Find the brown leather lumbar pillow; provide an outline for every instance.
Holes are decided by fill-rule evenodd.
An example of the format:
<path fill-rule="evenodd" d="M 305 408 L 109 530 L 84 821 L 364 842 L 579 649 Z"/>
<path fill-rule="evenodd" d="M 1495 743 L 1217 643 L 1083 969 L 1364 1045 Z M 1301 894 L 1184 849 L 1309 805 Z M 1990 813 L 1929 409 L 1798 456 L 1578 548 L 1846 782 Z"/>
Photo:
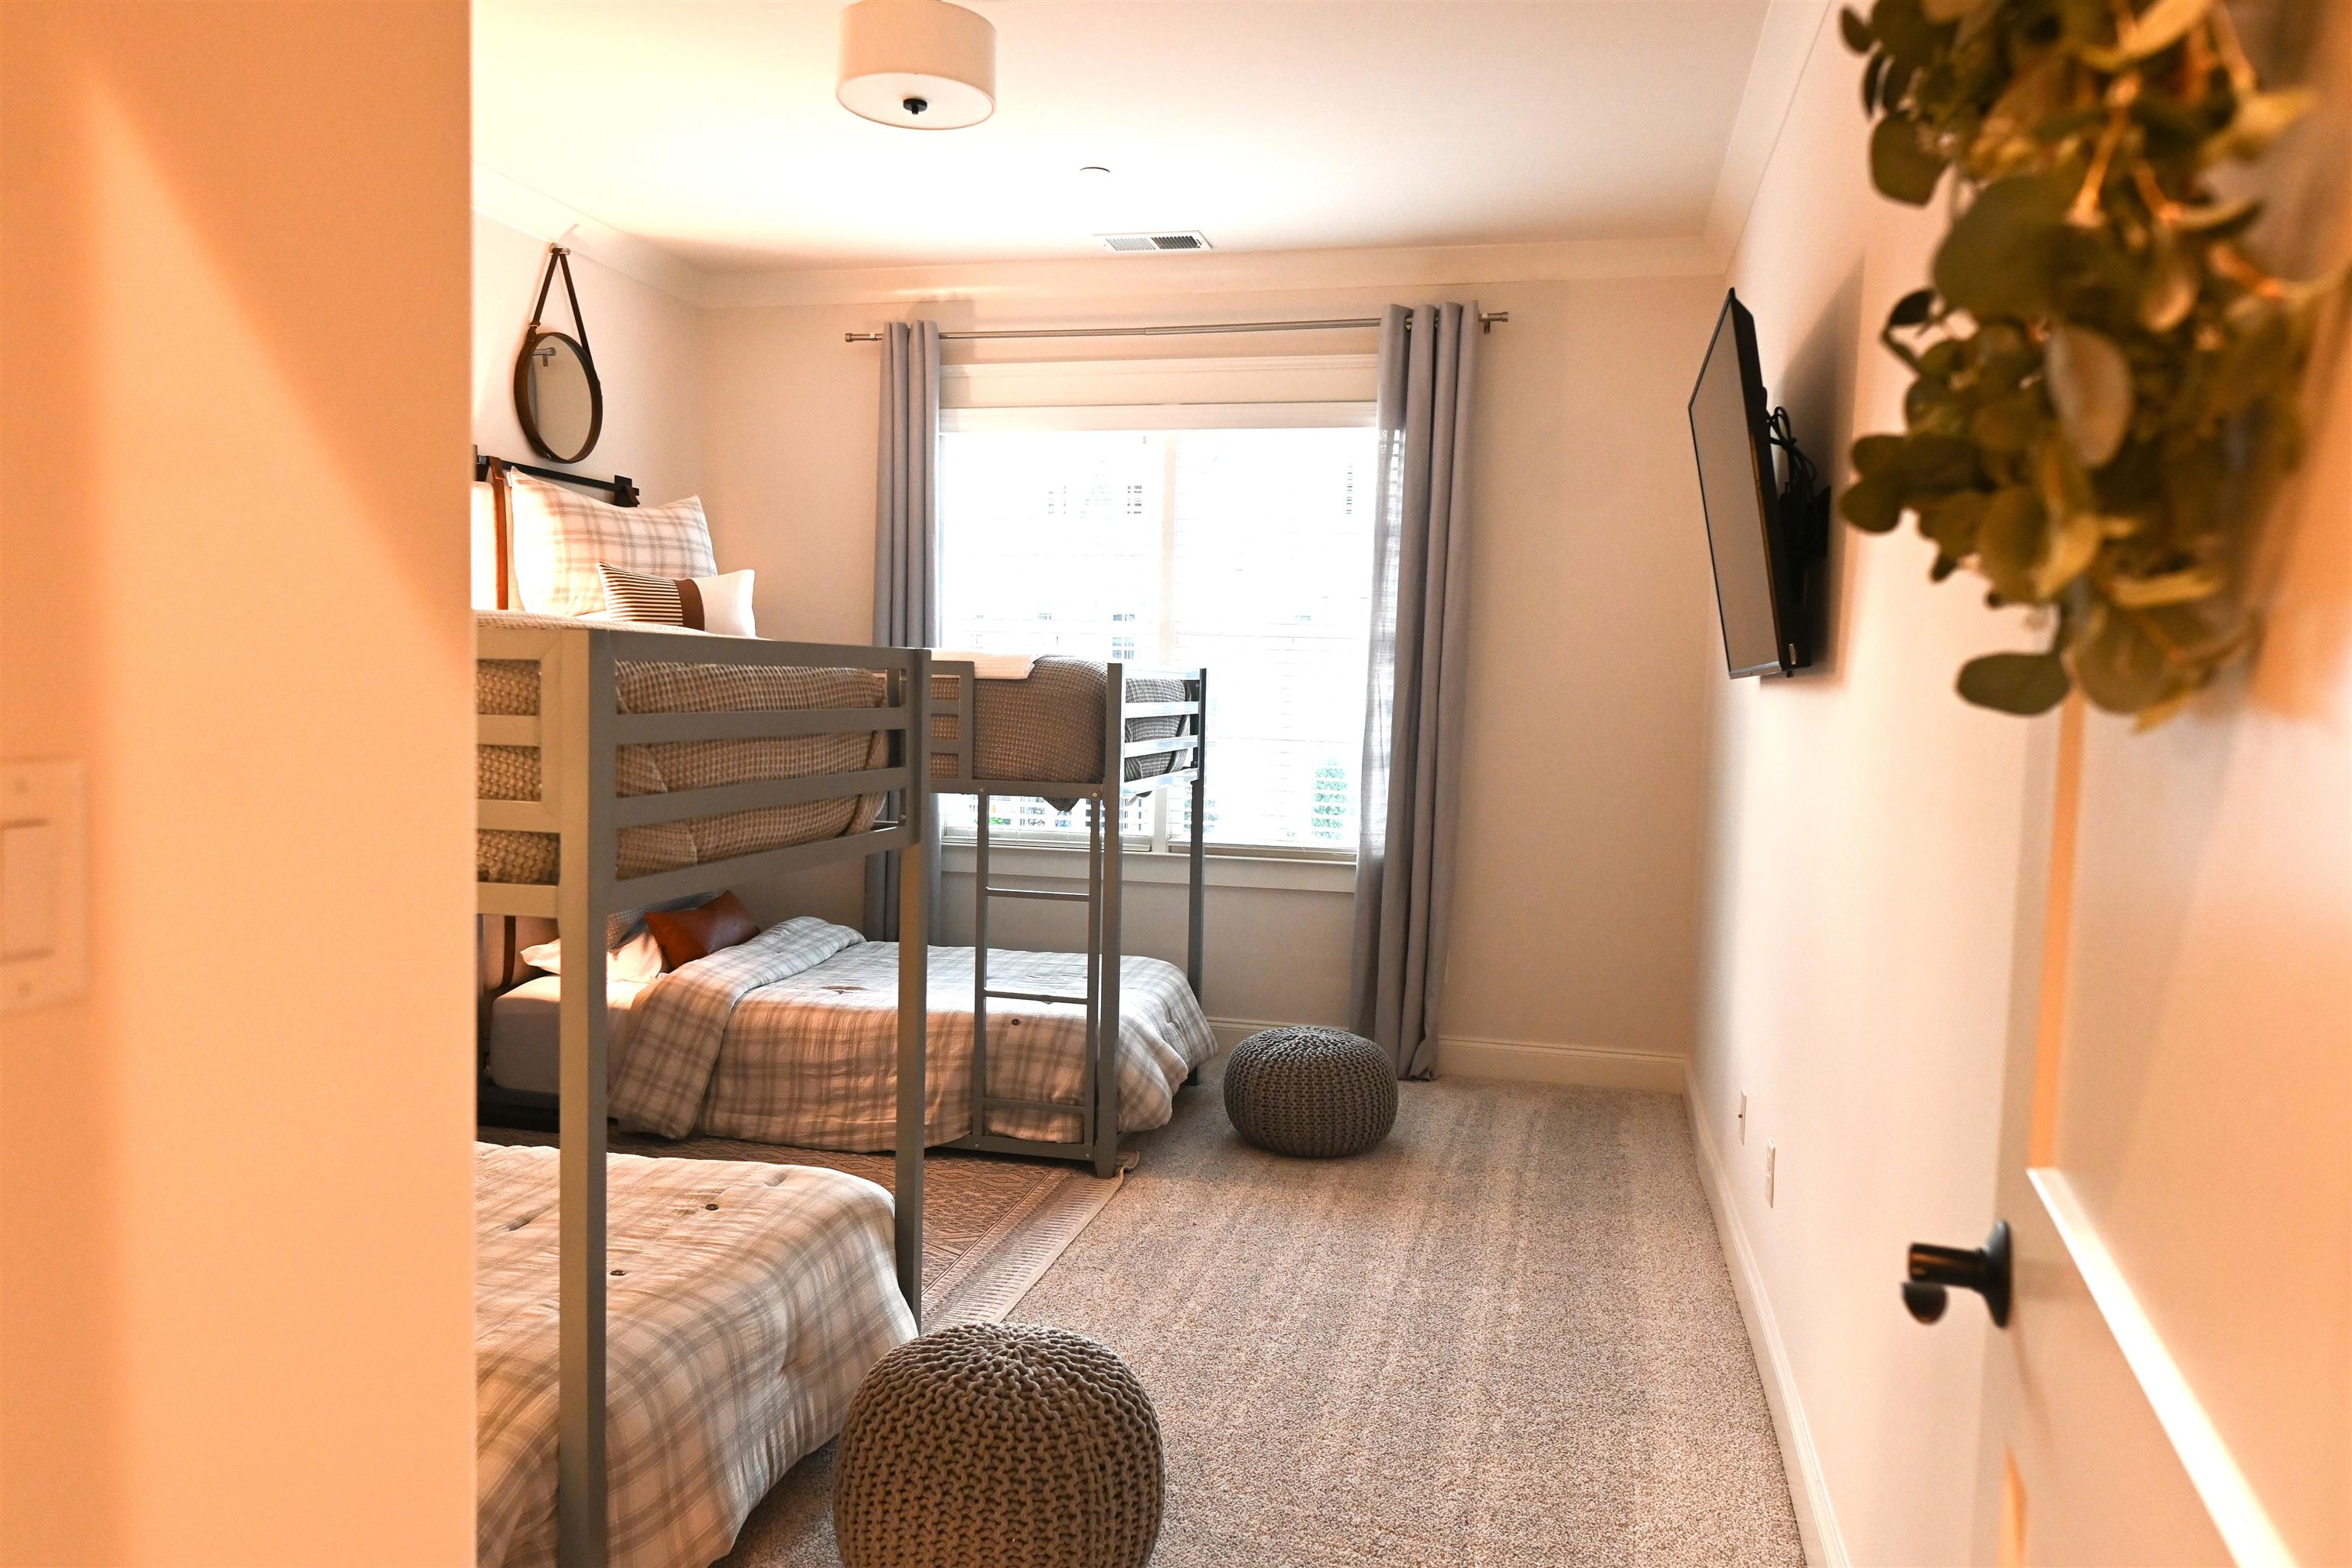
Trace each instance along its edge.
<path fill-rule="evenodd" d="M 729 890 L 697 909 L 647 912 L 645 922 L 660 948 L 664 969 L 667 971 L 757 937 L 760 928 L 738 898 Z"/>

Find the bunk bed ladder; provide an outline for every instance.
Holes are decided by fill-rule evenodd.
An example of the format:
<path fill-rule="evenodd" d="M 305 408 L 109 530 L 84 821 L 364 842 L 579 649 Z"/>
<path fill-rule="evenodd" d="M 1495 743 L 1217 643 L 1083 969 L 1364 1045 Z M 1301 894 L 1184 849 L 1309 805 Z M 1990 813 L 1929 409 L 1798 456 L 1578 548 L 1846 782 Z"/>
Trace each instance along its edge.
<path fill-rule="evenodd" d="M 1094 1079 L 1095 1044 L 1101 1022 L 1097 1005 L 1101 947 L 1097 910 L 1101 896 L 1102 801 L 1090 801 L 1088 853 L 1089 884 L 1086 892 L 999 887 L 992 882 L 990 819 L 992 792 L 976 793 L 974 933 L 973 1056 L 971 1126 L 967 1142 L 973 1147 L 1014 1152 L 1036 1152 L 1034 1141 L 1000 1138 L 988 1131 L 992 1110 L 1022 1110 L 1081 1114 L 1082 1132 L 1077 1142 L 1050 1146 L 1094 1159 L 1097 1135 Z M 991 999 L 1086 1005 L 1087 1076 L 1078 1106 L 997 1095 L 989 1091 L 988 1045 Z M 1087 970 L 1084 991 L 1074 993 L 993 987 L 988 983 L 990 900 L 998 898 L 1085 904 L 1088 906 Z"/>

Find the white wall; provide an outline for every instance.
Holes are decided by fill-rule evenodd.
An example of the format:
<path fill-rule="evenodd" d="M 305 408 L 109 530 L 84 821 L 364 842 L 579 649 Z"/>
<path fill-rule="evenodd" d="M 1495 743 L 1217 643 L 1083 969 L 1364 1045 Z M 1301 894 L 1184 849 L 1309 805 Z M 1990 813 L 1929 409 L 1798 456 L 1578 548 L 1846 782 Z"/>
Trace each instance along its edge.
<path fill-rule="evenodd" d="M 571 264 L 604 397 L 604 422 L 595 448 L 572 468 L 600 477 L 625 474 L 635 481 L 648 505 L 693 494 L 699 487 L 702 465 L 699 309 L 681 299 L 614 270 L 575 248 Z M 477 211 L 473 218 L 474 298 L 473 441 L 486 454 L 546 465 L 523 438 L 512 396 L 512 369 L 532 307 L 549 242 Z M 541 319 L 567 332 L 572 327 L 560 274 Z"/>
<path fill-rule="evenodd" d="M 475 1540 L 471 998 L 466 983 L 473 757 L 462 470 L 467 409 L 467 6 L 443 4 L 0 6 L 0 757 L 86 763 L 89 844 L 87 991 L 0 1018 L 0 1553 L 11 1563 L 410 1564 L 470 1562 Z"/>
<path fill-rule="evenodd" d="M 1833 623 L 1827 670 L 1794 679 L 1718 684 L 1702 1015 L 1690 1088 L 1693 1118 L 1717 1171 L 1719 1218 L 1762 1298 L 1756 1325 L 1769 1387 L 1783 1376 L 1783 1444 L 1801 1507 L 1808 1486 L 1834 1499 L 1822 1531 L 1857 1563 L 1958 1562 L 1968 1551 L 1984 1314 L 1958 1311 L 1931 1331 L 1910 1321 L 1896 1298 L 1905 1246 L 1915 1237 L 1973 1246 L 1990 1224 L 2028 723 L 1967 707 L 1951 693 L 1956 668 L 1974 653 L 2031 645 L 2014 620 L 1990 615 L 1965 584 L 1929 584 L 1930 549 L 1913 533 L 1870 540 L 1839 525 L 1832 548 Z M 1901 369 L 1874 340 L 1891 302 L 1923 281 L 1937 220 L 1883 202 L 1866 181 L 1858 59 L 1823 26 L 1732 268 L 1732 282 L 1757 316 L 1764 377 L 1817 463 L 1841 475 L 1854 431 L 1901 427 Z M 1765 1201 L 1767 1145 L 1778 1149 L 1777 1201 Z M 1743 1092 L 1749 1107 L 1744 1144 L 1736 1118 Z"/>
<path fill-rule="evenodd" d="M 1715 279 L 1683 279 L 1187 294 L 1121 289 L 1122 258 L 1057 269 L 1053 290 L 1021 286 L 1016 268 L 930 286 L 961 297 L 930 305 L 852 303 L 719 309 L 705 315 L 705 489 L 721 566 L 760 569 L 759 623 L 769 636 L 863 640 L 869 635 L 877 368 L 875 345 L 844 343 L 843 331 L 926 312 L 953 327 L 1370 316 L 1390 300 L 1471 297 L 1513 318 L 1482 342 L 1473 489 L 1472 651 L 1455 939 L 1444 1020 L 1449 1067 L 1562 1071 L 1561 1046 L 1600 1049 L 1598 1068 L 1675 1082 L 1693 1030 L 1706 700 L 1718 677 L 1706 556 L 1682 406 L 1720 293 Z M 1339 1021 L 1344 1016 L 1349 902 L 1345 893 L 1218 889 L 1210 902 L 1209 1008 L 1221 1018 Z M 1362 353 L 1374 345 L 1370 332 L 1168 341 L 1118 340 L 1052 346 L 1055 354 Z M 1135 949 L 1175 956 L 1181 929 L 1177 889 L 1138 888 L 1129 900 Z M 1005 910 L 992 938 L 1070 945 L 1051 908 Z M 856 909 L 852 870 L 819 879 L 796 895 L 802 905 L 842 919 Z M 1033 343 L 988 345 L 997 358 L 1040 358 Z M 960 934 L 970 892 L 958 879 L 948 893 Z"/>

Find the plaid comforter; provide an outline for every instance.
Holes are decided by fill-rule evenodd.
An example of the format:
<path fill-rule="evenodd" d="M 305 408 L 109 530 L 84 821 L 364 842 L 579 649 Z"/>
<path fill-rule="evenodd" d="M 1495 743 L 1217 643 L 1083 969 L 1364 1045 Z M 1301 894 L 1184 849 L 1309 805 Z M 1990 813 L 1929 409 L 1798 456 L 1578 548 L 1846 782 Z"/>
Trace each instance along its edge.
<path fill-rule="evenodd" d="M 862 1178 L 813 1167 L 612 1155 L 609 1164 L 608 1447 L 613 1563 L 635 1568 L 704 1565 L 727 1551 L 749 1510 L 793 1463 L 836 1435 L 856 1389 L 876 1361 L 916 1331 L 893 1275 L 891 1198 Z M 554 1562 L 558 1390 L 556 1149 L 477 1145 L 478 1565 L 539 1565 Z"/>
<path fill-rule="evenodd" d="M 614 1116 L 669 1137 L 698 1133 L 846 1151 L 887 1151 L 895 1142 L 898 944 L 866 942 L 846 928 L 801 916 L 753 940 L 666 974 L 635 1002 L 627 1052 L 615 1068 L 610 1104 Z M 1179 969 L 1155 959 L 1129 957 L 1121 963 L 1121 1025 L 1115 1054 L 1121 1131 L 1160 1127 L 1171 1115 L 1176 1088 L 1215 1051 L 1213 1033 Z M 995 1000 L 990 1004 L 990 1092 L 1000 1097 L 1079 1106 L 1085 1080 L 1083 1005 Z M 950 1142 L 971 1131 L 973 950 L 930 948 L 926 1143 Z M 991 983 L 1000 988 L 1082 994 L 1085 955 L 990 951 Z M 992 1110 L 986 1131 L 1062 1142 L 1077 1140 L 1084 1123 L 1073 1111 Z"/>

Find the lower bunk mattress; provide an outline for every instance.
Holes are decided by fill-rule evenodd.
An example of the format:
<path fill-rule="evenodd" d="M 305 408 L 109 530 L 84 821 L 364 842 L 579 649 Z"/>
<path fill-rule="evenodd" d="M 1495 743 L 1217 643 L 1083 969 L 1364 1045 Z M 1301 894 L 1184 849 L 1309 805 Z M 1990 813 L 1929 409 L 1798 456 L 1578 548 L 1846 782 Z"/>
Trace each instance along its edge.
<path fill-rule="evenodd" d="M 852 1152 L 884 1152 L 895 1146 L 898 944 L 867 942 L 848 928 L 799 916 L 743 944 L 685 965 L 644 987 L 614 984 L 608 1047 L 613 1116 L 668 1138 L 701 1134 Z M 1164 1125 L 1183 1080 L 1215 1054 L 1214 1034 L 1180 970 L 1160 960 L 1130 956 L 1121 961 L 1121 1021 L 1114 1057 L 1122 1132 Z M 988 1113 L 988 1133 L 1067 1143 L 1082 1137 L 1086 1008 L 1076 1004 L 992 1000 L 987 1053 L 990 1092 L 996 1097 L 1072 1106 L 1071 1111 L 996 1109 Z M 972 1132 L 974 950 L 933 946 L 930 955 L 926 1142 L 946 1144 Z M 493 1082 L 510 1089 L 552 1092 L 557 1085 L 559 978 L 548 975 L 498 996 L 492 1006 L 488 1068 Z M 1072 994 L 1085 990 L 1085 955 L 990 950 L 992 987 Z"/>
<path fill-rule="evenodd" d="M 608 1164 L 608 1436 L 611 1561 L 623 1568 L 685 1568 L 725 1554 L 748 1511 L 796 1461 L 837 1435 L 857 1386 L 879 1357 L 917 1332 L 894 1277 L 890 1195 L 865 1179 L 813 1167 L 612 1155 Z M 555 1562 L 559 1395 L 557 1150 L 477 1144 L 476 1209 L 478 1568 L 532 1568 Z"/>

